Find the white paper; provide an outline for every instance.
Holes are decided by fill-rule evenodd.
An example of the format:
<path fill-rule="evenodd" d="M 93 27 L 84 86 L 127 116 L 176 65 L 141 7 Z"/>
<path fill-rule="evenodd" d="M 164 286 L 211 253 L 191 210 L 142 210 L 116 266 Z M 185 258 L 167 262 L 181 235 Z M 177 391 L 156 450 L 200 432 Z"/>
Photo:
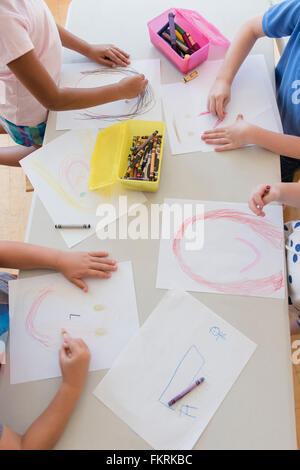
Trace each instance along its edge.
<path fill-rule="evenodd" d="M 137 119 L 157 121 L 162 121 L 160 82 L 160 62 L 157 58 L 152 60 L 135 60 L 127 67 L 117 67 L 113 69 L 95 64 L 91 62 L 66 64 L 63 65 L 62 74 L 60 82 L 61 87 L 82 88 L 90 88 L 108 85 L 115 83 L 125 78 L 132 77 L 137 73 L 142 73 L 149 80 L 144 98 L 139 97 L 132 99 L 121 100 L 86 109 L 57 112 L 56 130 L 92 128 L 103 128 L 114 124 L 120 121 L 130 119 Z"/>
<path fill-rule="evenodd" d="M 234 203 L 199 201 L 194 201 L 178 199 L 166 199 L 162 218 L 162 236 L 167 225 L 169 220 L 167 207 L 175 205 L 182 209 L 177 218 L 172 224 L 169 231 L 165 231 L 166 235 L 161 237 L 159 255 L 156 287 L 164 289 L 179 287 L 188 291 L 208 292 L 233 295 L 281 298 L 285 296 L 283 226 L 282 207 L 273 205 L 265 207 L 266 217 L 261 218 L 253 214 L 245 203 Z M 194 241 L 198 239 L 204 240 L 203 247 L 194 245 Z M 191 213 L 185 214 L 184 209 L 186 203 L 191 209 Z M 204 220 L 204 238 L 202 238 L 201 227 Z"/>
<path fill-rule="evenodd" d="M 77 225 L 90 224 L 92 229 L 65 229 L 59 231 L 68 247 L 72 247 L 130 211 L 130 207 L 135 204 L 141 204 L 147 200 L 144 194 L 140 192 L 127 190 L 117 183 L 107 189 L 92 191 L 88 191 L 88 185 L 90 170 L 90 163 L 98 132 L 96 129 L 90 130 L 70 131 L 34 152 L 21 161 L 21 165 L 31 182 L 53 221 L 53 226 L 57 224 L 66 225 Z M 96 214 L 98 207 L 107 204 L 112 205 L 114 210 L 106 218 L 105 222 Z M 120 204 L 119 196 L 126 196 L 127 204 Z"/>
<path fill-rule="evenodd" d="M 252 355 L 256 348 L 255 344 L 204 305 L 188 294 L 180 291 L 169 291 L 121 354 L 94 392 L 97 397 L 155 449 L 191 449 L 206 427 Z M 204 382 L 170 408 L 167 402 L 201 377 L 206 378 Z"/>
<path fill-rule="evenodd" d="M 204 131 L 232 124 L 236 119 L 238 114 L 243 114 L 245 120 L 251 123 L 275 132 L 282 132 L 282 126 L 272 85 L 263 55 L 250 55 L 246 59 L 237 74 L 233 82 L 231 92 L 231 100 L 226 108 L 227 114 L 223 122 L 219 122 L 218 118 L 206 113 L 207 109 L 207 100 L 209 92 L 223 61 L 207 61 L 198 68 L 199 76 L 190 82 L 162 85 L 162 96 L 165 115 L 172 153 L 179 154 L 199 151 L 206 152 L 213 151 L 216 146 L 207 144 L 200 139 Z"/>
<path fill-rule="evenodd" d="M 59 359 L 58 352 L 62 344 L 61 328 L 65 328 L 70 335 L 76 338 L 81 337 L 89 346 L 91 353 L 90 370 L 97 370 L 109 368 L 120 352 L 137 330 L 139 325 L 132 268 L 131 262 L 123 262 L 118 264 L 118 269 L 109 280 L 93 279 L 87 279 L 89 291 L 85 293 L 77 287 L 69 282 L 60 274 L 51 274 L 9 282 L 10 312 L 10 352 L 11 384 L 38 380 L 60 376 Z"/>

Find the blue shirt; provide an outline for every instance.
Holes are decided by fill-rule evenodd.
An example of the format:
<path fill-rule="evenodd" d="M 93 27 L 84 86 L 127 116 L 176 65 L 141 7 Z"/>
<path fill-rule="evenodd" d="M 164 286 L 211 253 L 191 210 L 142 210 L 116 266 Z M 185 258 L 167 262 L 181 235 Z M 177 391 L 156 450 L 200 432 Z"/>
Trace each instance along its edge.
<path fill-rule="evenodd" d="M 284 132 L 291 135 L 300 136 L 300 0 L 288 0 L 273 6 L 264 14 L 262 24 L 264 33 L 269 37 L 276 38 L 290 36 L 288 43 L 278 64 L 275 72 L 277 95 L 277 102 L 283 126 Z"/>

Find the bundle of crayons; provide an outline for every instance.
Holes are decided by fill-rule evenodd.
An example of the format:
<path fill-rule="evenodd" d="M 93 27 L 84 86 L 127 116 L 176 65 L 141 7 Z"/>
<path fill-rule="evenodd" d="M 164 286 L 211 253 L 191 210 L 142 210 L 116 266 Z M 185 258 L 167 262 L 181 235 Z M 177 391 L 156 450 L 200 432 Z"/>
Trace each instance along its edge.
<path fill-rule="evenodd" d="M 161 143 L 162 135 L 158 135 L 157 129 L 151 136 L 134 136 L 130 150 L 131 152 L 128 156 L 128 167 L 124 176 L 122 179 L 145 181 L 156 181 L 157 179 L 159 166 L 161 147 Z"/>
<path fill-rule="evenodd" d="M 190 34 L 186 32 L 179 26 L 173 21 L 175 17 L 174 13 L 170 12 L 168 16 L 169 18 L 169 23 L 158 33 L 165 41 L 169 43 L 176 53 L 177 52 L 184 59 L 188 58 L 195 52 L 201 48 L 198 43 L 194 41 Z"/>

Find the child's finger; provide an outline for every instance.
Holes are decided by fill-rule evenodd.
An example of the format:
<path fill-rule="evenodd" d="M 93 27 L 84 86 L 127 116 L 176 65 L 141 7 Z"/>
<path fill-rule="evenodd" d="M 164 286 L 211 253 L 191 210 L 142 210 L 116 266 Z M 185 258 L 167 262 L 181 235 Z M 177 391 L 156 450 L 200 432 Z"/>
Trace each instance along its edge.
<path fill-rule="evenodd" d="M 260 216 L 261 214 L 261 209 L 258 208 L 253 199 L 254 198 L 251 198 L 248 203 L 249 208 L 257 215 Z"/>
<path fill-rule="evenodd" d="M 114 47 L 116 50 L 127 58 L 131 57 L 130 56 L 129 54 L 115 46 Z"/>
<path fill-rule="evenodd" d="M 213 138 L 215 139 L 210 138 L 206 138 L 205 141 L 206 144 L 211 145 L 221 145 L 230 144 L 230 140 L 225 138 Z"/>
<path fill-rule="evenodd" d="M 101 278 L 106 279 L 111 278 L 111 273 L 109 272 L 104 271 L 100 271 L 96 269 L 89 269 L 87 272 L 86 277 L 97 278 Z"/>
<path fill-rule="evenodd" d="M 100 57 L 99 56 L 97 60 L 99 64 L 109 66 L 107 67 L 112 67 L 112 68 L 116 67 L 115 61 L 114 63 L 112 60 L 106 59 Z"/>
<path fill-rule="evenodd" d="M 89 269 L 91 269 L 101 271 L 113 271 L 117 270 L 117 268 L 116 266 L 105 264 L 95 262 L 97 263 L 94 263 L 93 262 L 89 264 Z"/>
<path fill-rule="evenodd" d="M 214 96 L 211 97 L 210 106 L 210 111 L 213 116 L 216 116 L 216 100 Z"/>
<path fill-rule="evenodd" d="M 110 254 L 107 252 L 89 252 L 89 255 L 93 257 L 106 257 Z"/>
<path fill-rule="evenodd" d="M 265 204 L 260 194 L 258 193 L 256 193 L 253 197 L 255 203 L 259 208 L 263 208 L 263 207 Z"/>
<path fill-rule="evenodd" d="M 107 265 L 114 266 L 116 265 L 116 261 L 114 260 L 106 259 L 95 257 L 91 257 L 91 262 L 104 264 Z"/>
<path fill-rule="evenodd" d="M 217 146 L 214 150 L 217 152 L 227 151 L 236 149 L 236 147 L 235 147 L 231 144 L 226 144 L 226 145 L 218 147 Z"/>
<path fill-rule="evenodd" d="M 70 335 L 67 333 L 66 329 L 62 328 L 61 332 L 63 337 L 64 342 L 68 343 L 71 339 Z"/>
<path fill-rule="evenodd" d="M 221 132 L 217 132 L 213 130 L 210 132 L 205 133 L 202 135 L 202 139 L 204 140 L 209 139 L 220 138 L 224 138 L 226 133 L 225 132 L 224 130 L 221 130 Z"/>
<path fill-rule="evenodd" d="M 117 49 L 117 48 L 113 48 L 115 49 L 113 50 L 117 57 L 118 56 L 125 64 L 129 64 L 130 62 L 123 52 Z"/>
<path fill-rule="evenodd" d="M 78 287 L 85 292 L 88 292 L 88 287 L 86 283 L 81 279 L 72 279 L 72 283 Z"/>
<path fill-rule="evenodd" d="M 210 113 L 211 109 L 211 102 L 210 95 L 207 100 L 207 111 L 209 111 Z"/>
<path fill-rule="evenodd" d="M 108 51 L 107 55 L 111 60 L 117 64 L 121 65 L 122 66 L 126 66 L 127 64 L 127 62 L 118 56 L 113 50 L 109 50 L 109 53 Z"/>
<path fill-rule="evenodd" d="M 219 119 L 223 119 L 224 117 L 223 96 L 222 97 L 218 97 L 216 101 L 216 112 Z"/>
<path fill-rule="evenodd" d="M 222 127 L 219 128 L 211 129 L 204 131 L 203 135 L 209 135 L 207 136 L 212 135 L 218 134 L 216 135 L 218 135 L 226 132 L 226 128 Z"/>

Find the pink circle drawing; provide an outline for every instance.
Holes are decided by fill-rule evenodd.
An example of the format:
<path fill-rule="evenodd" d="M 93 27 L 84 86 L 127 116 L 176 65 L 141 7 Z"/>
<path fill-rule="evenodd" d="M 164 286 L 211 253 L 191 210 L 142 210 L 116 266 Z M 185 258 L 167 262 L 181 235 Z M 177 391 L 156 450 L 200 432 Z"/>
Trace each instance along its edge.
<path fill-rule="evenodd" d="M 265 240 L 277 250 L 283 250 L 283 237 L 281 231 L 270 223 L 260 218 L 246 213 L 225 209 L 215 210 L 207 212 L 203 215 L 197 215 L 184 221 L 173 240 L 173 251 L 177 259 L 182 270 L 192 279 L 196 282 L 221 293 L 229 294 L 252 295 L 269 295 L 281 289 L 283 285 L 283 274 L 282 270 L 272 275 L 257 279 L 245 279 L 227 282 L 217 282 L 211 281 L 196 273 L 187 265 L 183 259 L 181 252 L 181 242 L 184 236 L 186 229 L 192 224 L 194 224 L 200 220 L 214 220 L 219 219 L 228 220 L 240 224 L 245 224 L 260 237 Z M 253 249 L 257 256 L 255 264 L 258 262 L 259 258 L 257 251 L 251 243 Z M 249 244 L 249 243 L 240 238 L 239 241 Z M 248 270 L 251 265 L 242 270 L 241 272 Z"/>

